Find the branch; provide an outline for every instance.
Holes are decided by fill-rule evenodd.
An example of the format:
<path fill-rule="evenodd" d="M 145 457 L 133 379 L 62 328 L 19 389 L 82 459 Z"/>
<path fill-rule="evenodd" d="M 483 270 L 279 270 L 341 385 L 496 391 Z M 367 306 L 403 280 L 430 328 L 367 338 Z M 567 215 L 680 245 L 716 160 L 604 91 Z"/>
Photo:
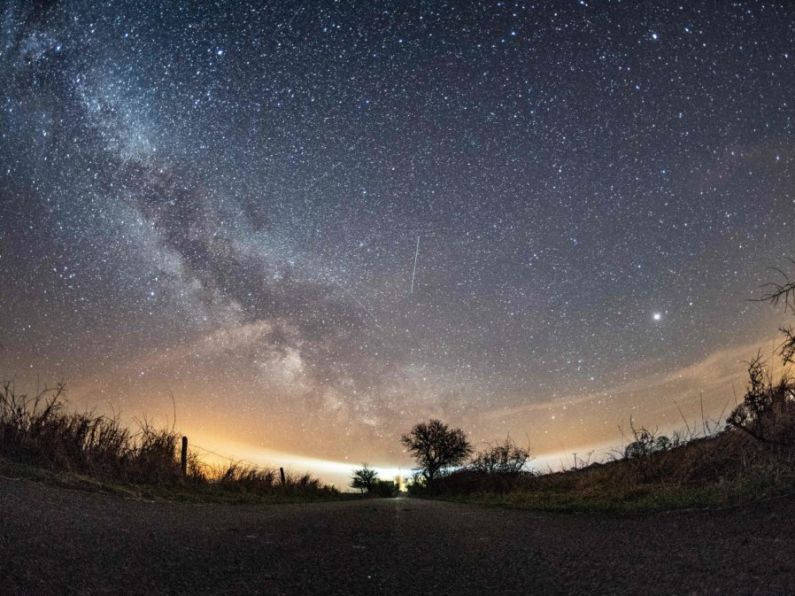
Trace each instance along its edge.
<path fill-rule="evenodd" d="M 760 287 L 763 288 L 768 288 L 768 291 L 760 297 L 751 300 L 757 302 L 768 302 L 775 306 L 783 302 L 785 310 L 793 310 L 795 313 L 795 280 L 790 279 L 788 275 L 783 270 L 776 268 L 769 268 L 773 271 L 777 273 L 783 278 L 783 282 L 771 282 Z M 795 261 L 790 259 L 794 265 Z"/>

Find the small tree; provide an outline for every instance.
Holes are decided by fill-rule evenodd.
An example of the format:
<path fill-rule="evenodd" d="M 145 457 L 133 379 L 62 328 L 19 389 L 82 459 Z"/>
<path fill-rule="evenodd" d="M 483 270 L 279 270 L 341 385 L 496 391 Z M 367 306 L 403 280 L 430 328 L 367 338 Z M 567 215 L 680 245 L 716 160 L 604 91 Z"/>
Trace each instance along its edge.
<path fill-rule="evenodd" d="M 429 486 L 444 468 L 461 464 L 472 453 L 472 449 L 462 429 L 452 429 L 439 420 L 433 419 L 426 423 L 419 423 L 413 427 L 411 431 L 401 437 L 401 442 L 414 457 L 420 468 L 422 475 Z"/>
<path fill-rule="evenodd" d="M 362 468 L 355 470 L 352 477 L 351 487 L 357 489 L 362 493 L 371 491 L 377 481 L 378 472 L 368 466 L 368 464 L 364 463 Z"/>
<path fill-rule="evenodd" d="M 487 449 L 478 452 L 472 462 L 472 466 L 476 471 L 492 474 L 515 474 L 522 471 L 530 456 L 529 450 L 518 446 L 508 437 L 504 443 L 488 447 Z"/>

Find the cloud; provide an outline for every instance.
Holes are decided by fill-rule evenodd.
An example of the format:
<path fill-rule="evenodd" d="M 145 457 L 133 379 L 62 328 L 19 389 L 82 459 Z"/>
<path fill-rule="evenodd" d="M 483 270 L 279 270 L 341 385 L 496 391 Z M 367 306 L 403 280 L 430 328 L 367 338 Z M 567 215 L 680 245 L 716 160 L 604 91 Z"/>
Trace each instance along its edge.
<path fill-rule="evenodd" d="M 485 420 L 495 421 L 512 420 L 517 424 L 538 418 L 538 413 L 563 410 L 580 411 L 590 405 L 602 405 L 609 401 L 619 417 L 628 417 L 641 402 L 645 406 L 643 411 L 647 415 L 656 408 L 660 414 L 676 414 L 676 403 L 691 400 L 703 393 L 711 409 L 719 409 L 726 400 L 733 397 L 732 386 L 743 386 L 746 373 L 744 363 L 759 353 L 769 353 L 770 347 L 777 344 L 777 338 L 716 350 L 695 363 L 666 372 L 649 374 L 599 392 L 570 395 L 552 400 L 542 401 L 499 409 L 479 414 Z"/>

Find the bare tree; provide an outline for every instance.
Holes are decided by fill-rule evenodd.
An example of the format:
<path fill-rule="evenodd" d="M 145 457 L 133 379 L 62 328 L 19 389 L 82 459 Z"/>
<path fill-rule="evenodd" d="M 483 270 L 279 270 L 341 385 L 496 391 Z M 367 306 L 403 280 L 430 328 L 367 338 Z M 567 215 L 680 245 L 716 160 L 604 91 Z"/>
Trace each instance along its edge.
<path fill-rule="evenodd" d="M 776 268 L 771 268 L 782 277 L 780 281 L 771 282 L 762 286 L 765 290 L 765 294 L 756 300 L 770 303 L 775 306 L 782 304 L 785 311 L 790 311 L 795 315 L 795 280 L 791 279 L 783 270 Z M 779 328 L 784 336 L 784 342 L 781 348 L 781 354 L 784 364 L 795 364 L 795 329 L 791 326 Z M 789 260 L 794 266 L 795 260 Z"/>
<path fill-rule="evenodd" d="M 786 272 L 778 268 L 771 268 L 771 270 L 777 273 L 781 277 L 781 281 L 774 281 L 763 285 L 762 288 L 766 288 L 766 293 L 756 300 L 766 302 L 771 302 L 774 306 L 783 303 L 785 310 L 791 310 L 795 311 L 795 280 L 790 279 Z M 790 262 L 795 266 L 795 260 L 790 259 Z"/>
<path fill-rule="evenodd" d="M 503 444 L 491 445 L 487 448 L 478 452 L 472 461 L 472 466 L 476 471 L 492 474 L 515 474 L 522 471 L 526 463 L 530 457 L 530 451 L 515 444 L 510 437 L 507 437 Z"/>
<path fill-rule="evenodd" d="M 774 382 L 772 372 L 759 354 L 749 363 L 748 370 L 749 380 L 743 402 L 735 408 L 727 420 L 727 425 L 741 430 L 763 443 L 791 447 L 795 444 L 795 382 L 787 376 L 786 370 L 778 382 Z M 768 302 L 775 306 L 783 304 L 785 312 L 789 311 L 795 314 L 795 282 L 781 269 L 771 268 L 780 276 L 780 280 L 765 284 L 765 294 L 754 300 Z M 795 364 L 795 328 L 788 326 L 780 329 L 785 337 L 780 352 L 784 366 Z M 790 258 L 790 262 L 795 266 L 795 261 Z"/>
<path fill-rule="evenodd" d="M 419 423 L 414 426 L 411 431 L 401 437 L 401 441 L 413 456 L 421 469 L 421 473 L 428 485 L 432 484 L 434 480 L 444 468 L 461 464 L 472 452 L 472 448 L 465 435 L 461 429 L 452 429 L 439 420 L 433 419 L 426 423 Z"/>

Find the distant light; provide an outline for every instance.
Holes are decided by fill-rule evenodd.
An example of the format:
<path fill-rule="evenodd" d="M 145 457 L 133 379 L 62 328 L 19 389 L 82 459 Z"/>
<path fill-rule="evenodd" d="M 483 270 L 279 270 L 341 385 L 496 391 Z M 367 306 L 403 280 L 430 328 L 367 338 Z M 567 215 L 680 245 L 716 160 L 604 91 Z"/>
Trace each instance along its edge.
<path fill-rule="evenodd" d="M 653 313 L 652 317 L 654 321 L 661 321 L 662 319 L 662 313 L 658 312 L 654 312 L 656 313 Z"/>
<path fill-rule="evenodd" d="M 658 38 L 659 37 L 657 33 L 656 32 L 652 32 L 651 35 L 652 39 L 656 41 Z"/>

